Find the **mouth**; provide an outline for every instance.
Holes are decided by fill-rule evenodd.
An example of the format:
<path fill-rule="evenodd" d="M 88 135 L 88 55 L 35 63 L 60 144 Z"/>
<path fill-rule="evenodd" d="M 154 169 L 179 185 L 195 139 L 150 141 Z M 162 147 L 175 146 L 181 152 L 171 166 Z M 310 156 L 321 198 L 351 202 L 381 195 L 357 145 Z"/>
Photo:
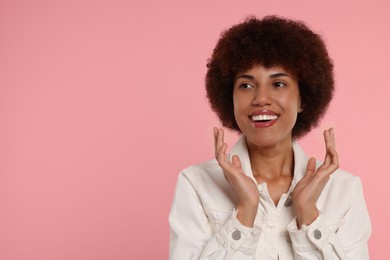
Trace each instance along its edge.
<path fill-rule="evenodd" d="M 259 111 L 255 112 L 248 116 L 251 121 L 251 125 L 256 128 L 264 128 L 269 127 L 276 123 L 279 117 L 279 115 L 272 111 L 268 110 L 261 110 L 263 111 Z"/>
<path fill-rule="evenodd" d="M 270 121 L 278 119 L 278 116 L 276 115 L 253 115 L 255 116 L 251 116 L 250 119 L 254 122 L 270 122 Z"/>

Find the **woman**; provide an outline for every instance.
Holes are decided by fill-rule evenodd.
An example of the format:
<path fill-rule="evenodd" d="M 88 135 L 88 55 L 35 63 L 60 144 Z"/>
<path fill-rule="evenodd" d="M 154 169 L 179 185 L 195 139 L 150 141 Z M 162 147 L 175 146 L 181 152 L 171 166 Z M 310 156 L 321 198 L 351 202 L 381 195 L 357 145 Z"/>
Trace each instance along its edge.
<path fill-rule="evenodd" d="M 338 168 L 339 164 L 335 146 L 334 129 L 324 130 L 326 155 L 323 164 L 312 158 L 308 159 L 300 147 L 294 140 L 303 136 L 319 123 L 329 104 L 334 90 L 333 65 L 320 36 L 314 33 L 303 23 L 273 16 L 262 19 L 250 18 L 223 33 L 209 61 L 206 82 L 207 94 L 212 108 L 226 128 L 239 132 L 242 136 L 227 156 L 223 130 L 214 128 L 215 151 L 216 159 L 184 169 L 179 176 L 175 196 L 169 218 L 171 229 L 170 260 L 205 259 L 369 259 L 367 243 L 371 230 L 371 225 L 364 199 L 360 179 Z"/>

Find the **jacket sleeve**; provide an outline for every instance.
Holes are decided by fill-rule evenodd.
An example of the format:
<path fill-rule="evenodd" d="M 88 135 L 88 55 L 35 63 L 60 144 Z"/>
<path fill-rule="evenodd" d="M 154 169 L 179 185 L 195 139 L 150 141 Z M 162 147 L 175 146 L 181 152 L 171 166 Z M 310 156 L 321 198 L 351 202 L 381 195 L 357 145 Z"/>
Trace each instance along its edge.
<path fill-rule="evenodd" d="M 248 260 L 253 260 L 256 246 L 258 239 L 258 235 L 254 229 L 242 225 L 236 218 L 236 211 L 233 212 L 230 218 L 221 226 L 220 230 L 213 231 L 199 196 L 193 183 L 185 174 L 181 173 L 179 176 L 172 206 L 169 216 L 170 232 L 170 260 L 207 260 L 237 259 Z"/>
<path fill-rule="evenodd" d="M 369 260 L 368 247 L 368 242 L 371 232 L 371 224 L 363 193 L 361 181 L 359 177 L 354 177 L 354 180 L 348 193 L 350 202 L 350 206 L 341 221 L 339 227 L 332 226 L 324 219 L 322 214 L 311 224 L 298 230 L 295 218 L 290 224 L 288 228 L 292 242 L 294 253 L 294 259 L 298 260 L 312 260 L 316 259 L 333 260 Z"/>

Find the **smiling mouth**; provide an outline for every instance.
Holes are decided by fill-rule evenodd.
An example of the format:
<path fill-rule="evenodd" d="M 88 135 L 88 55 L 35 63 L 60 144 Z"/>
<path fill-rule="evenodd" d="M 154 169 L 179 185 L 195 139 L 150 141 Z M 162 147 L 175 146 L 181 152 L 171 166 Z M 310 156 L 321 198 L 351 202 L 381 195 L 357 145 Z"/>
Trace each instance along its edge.
<path fill-rule="evenodd" d="M 279 117 L 276 115 L 254 115 L 256 116 L 251 116 L 250 119 L 254 122 L 265 122 L 263 123 L 269 122 L 273 120 L 275 120 Z"/>

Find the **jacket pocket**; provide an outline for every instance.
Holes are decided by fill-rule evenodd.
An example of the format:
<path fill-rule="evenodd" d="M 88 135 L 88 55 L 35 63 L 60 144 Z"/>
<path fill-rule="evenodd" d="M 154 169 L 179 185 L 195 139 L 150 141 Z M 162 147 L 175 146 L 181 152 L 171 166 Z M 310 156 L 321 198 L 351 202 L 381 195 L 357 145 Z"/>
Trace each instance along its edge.
<path fill-rule="evenodd" d="M 338 258 L 342 260 L 346 258 L 342 245 L 338 238 L 337 234 L 338 230 L 345 222 L 344 218 L 340 220 L 336 220 L 332 221 L 330 220 L 326 221 L 327 224 L 331 232 L 334 233 L 329 242 L 332 246 L 334 249 L 334 250 L 338 256 Z"/>
<path fill-rule="evenodd" d="M 220 207 L 216 206 L 206 206 L 205 209 L 206 213 L 208 217 L 214 233 L 215 233 L 225 224 L 227 220 L 231 218 L 234 210 L 233 208 Z"/>
<path fill-rule="evenodd" d="M 326 223 L 328 227 L 331 232 L 336 234 L 338 231 L 338 230 L 344 223 L 345 222 L 344 219 L 341 219 L 337 220 L 325 220 L 325 224 Z"/>

